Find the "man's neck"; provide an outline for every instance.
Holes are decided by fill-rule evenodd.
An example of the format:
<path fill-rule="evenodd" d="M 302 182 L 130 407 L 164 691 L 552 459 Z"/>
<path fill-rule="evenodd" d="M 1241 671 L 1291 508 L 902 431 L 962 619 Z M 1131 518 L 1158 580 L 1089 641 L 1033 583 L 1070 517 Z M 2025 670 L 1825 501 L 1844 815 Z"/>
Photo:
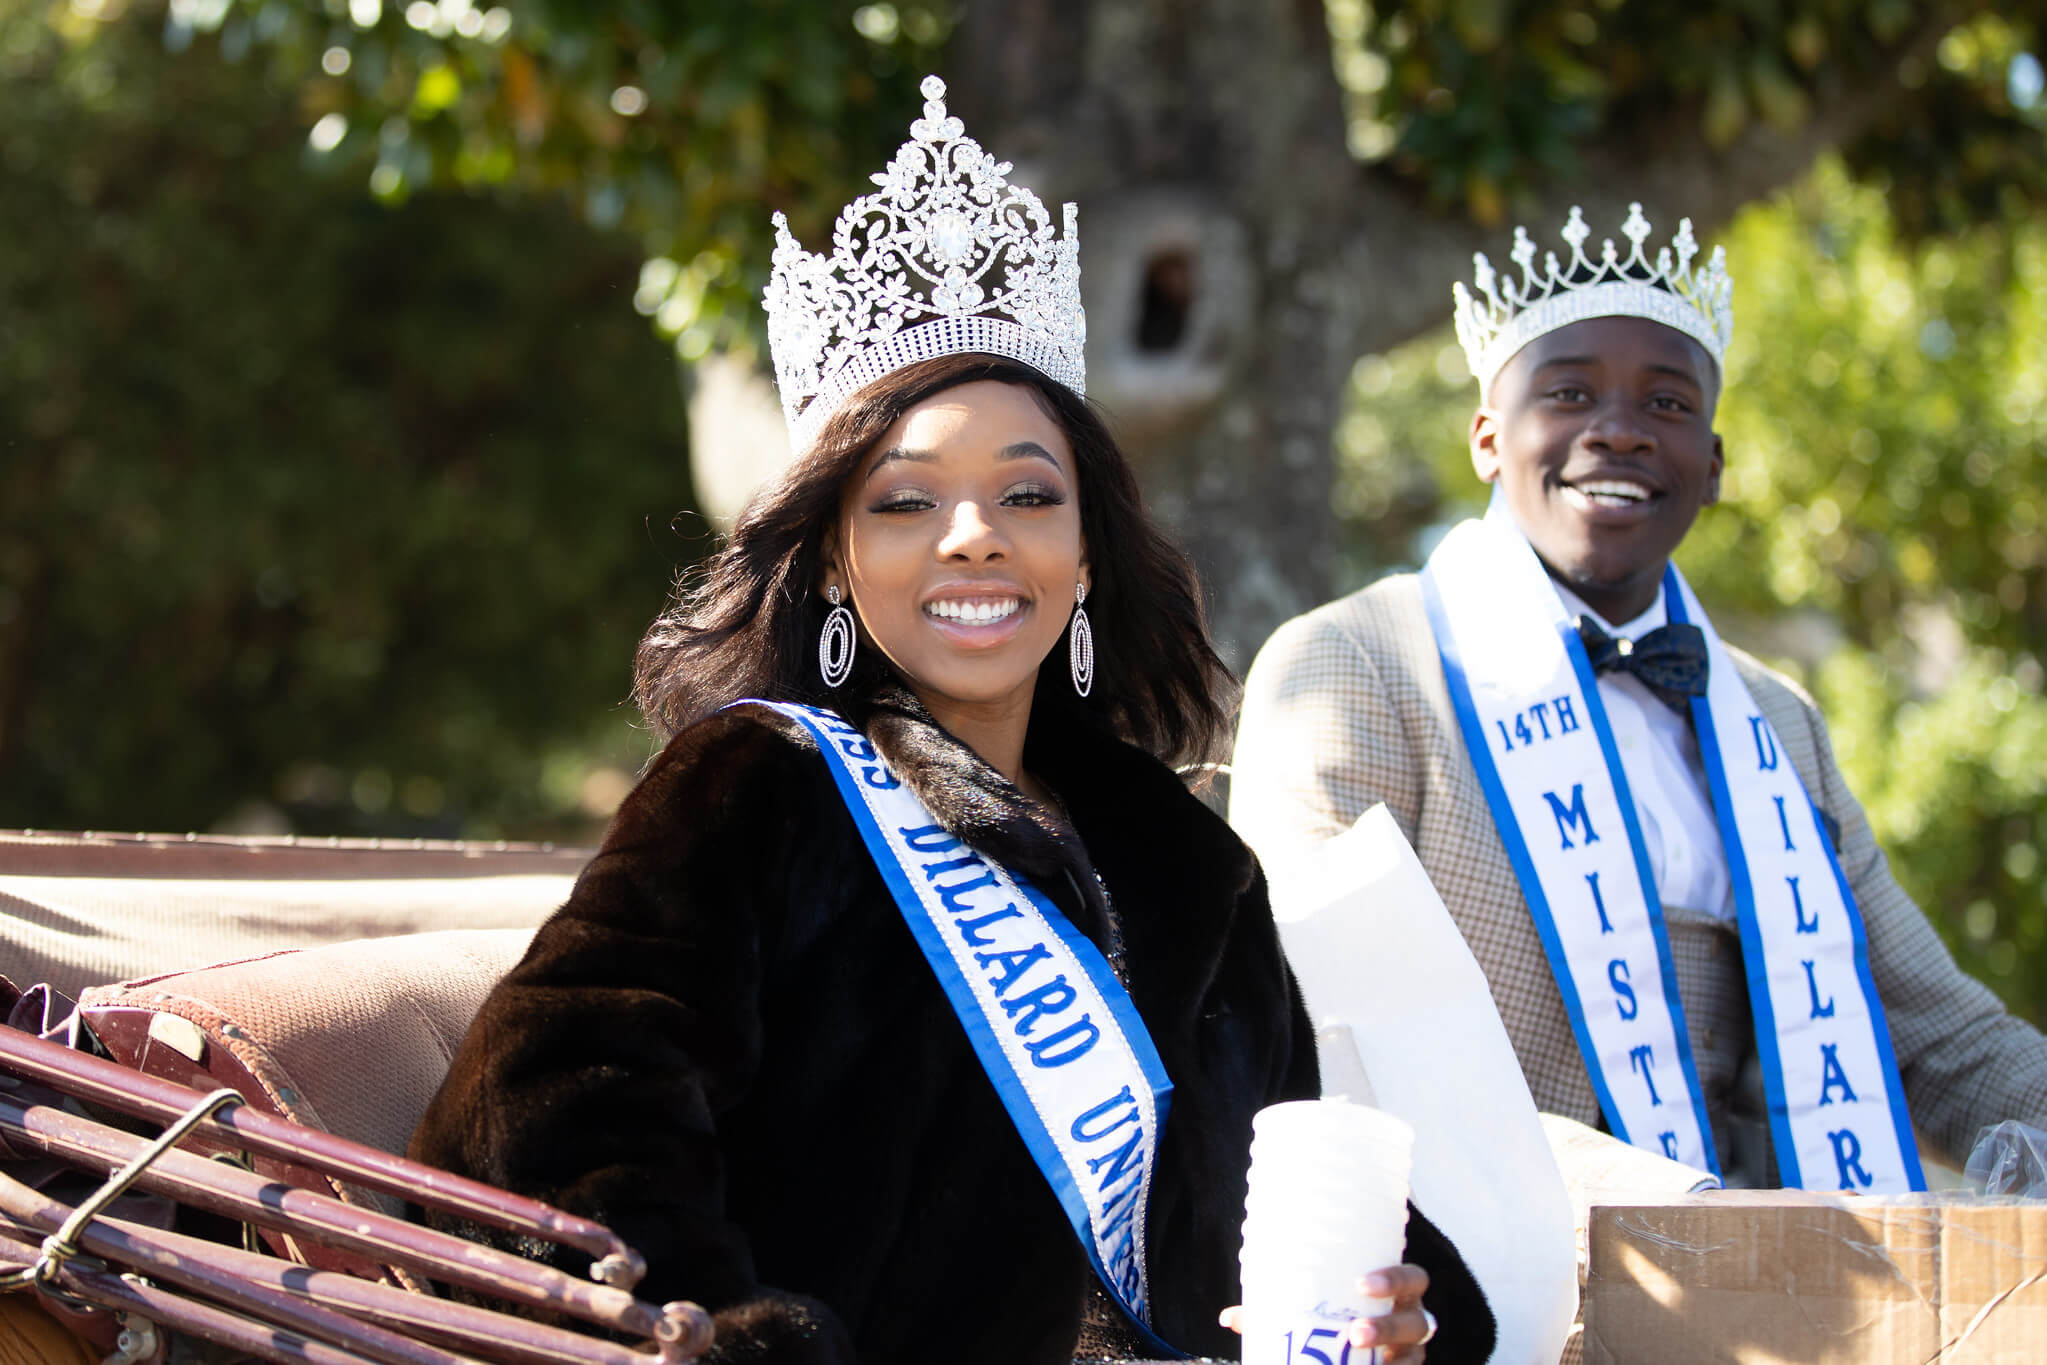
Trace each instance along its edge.
<path fill-rule="evenodd" d="M 1570 586 L 1559 580 L 1551 579 L 1552 587 L 1562 602 L 1567 614 L 1573 617 L 1586 616 L 1610 635 L 1638 639 L 1669 622 L 1667 605 L 1661 592 L 1645 611 L 1627 619 L 1618 621 L 1609 619 L 1580 598 Z"/>
<path fill-rule="evenodd" d="M 1656 567 L 1653 573 L 1638 576 L 1622 585 L 1579 583 L 1567 578 L 1545 562 L 1544 567 L 1554 581 L 1568 589 L 1610 626 L 1618 626 L 1634 620 L 1653 606 L 1659 595 L 1668 561 Z"/>

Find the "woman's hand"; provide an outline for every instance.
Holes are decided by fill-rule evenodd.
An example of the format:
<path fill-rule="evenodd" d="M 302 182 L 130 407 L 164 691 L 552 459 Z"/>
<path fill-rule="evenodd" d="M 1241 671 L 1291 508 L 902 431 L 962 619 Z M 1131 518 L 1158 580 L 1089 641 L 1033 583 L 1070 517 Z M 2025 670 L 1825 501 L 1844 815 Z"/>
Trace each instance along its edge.
<path fill-rule="evenodd" d="M 1420 1304 L 1429 1283 L 1428 1273 L 1417 1265 L 1405 1264 L 1371 1272 L 1360 1281 L 1361 1293 L 1367 1297 L 1392 1299 L 1391 1311 L 1381 1316 L 1356 1320 L 1348 1326 L 1348 1345 L 1359 1350 L 1378 1347 L 1378 1365 L 1422 1365 L 1426 1342 L 1435 1335 L 1436 1323 Z M 1222 1325 L 1241 1334 L 1243 1329 L 1242 1306 L 1225 1309 L 1219 1318 Z"/>

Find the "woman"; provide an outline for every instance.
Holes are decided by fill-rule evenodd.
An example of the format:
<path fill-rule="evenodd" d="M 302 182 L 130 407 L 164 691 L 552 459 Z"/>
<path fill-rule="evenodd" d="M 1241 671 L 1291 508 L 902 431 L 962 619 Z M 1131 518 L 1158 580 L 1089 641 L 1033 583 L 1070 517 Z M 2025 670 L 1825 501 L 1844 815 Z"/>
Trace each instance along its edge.
<path fill-rule="evenodd" d="M 1130 471 L 1075 384 L 970 344 L 1029 350 L 1015 335 L 965 328 L 950 355 L 900 359 L 845 394 L 776 358 L 805 451 L 647 635 L 639 654 L 638 701 L 668 740 L 561 911 L 485 1005 L 413 1143 L 412 1154 L 604 1220 L 647 1255 L 646 1298 L 690 1297 L 715 1311 L 718 1360 L 1061 1362 L 1088 1353 L 1236 1352 L 1218 1312 L 1234 1302 L 1251 1115 L 1264 1104 L 1318 1093 L 1313 1038 L 1281 955 L 1254 858 L 1166 765 L 1207 759 L 1223 740 L 1227 675 L 1207 640 L 1191 569 L 1145 519 Z M 1482 1361 L 1491 1346 L 1491 1320 L 1455 1253 L 1419 1215 L 1410 1220 L 1411 1265 L 1379 1272 L 1397 1307 L 1353 1338 L 1419 1360 L 1424 1285 L 1441 1328 L 1431 1358 Z M 1134 1079 L 1067 1119 L 1049 1090 L 1126 1046 Z M 918 132 L 923 167 L 989 169 L 934 95 Z M 926 184 L 925 228 L 954 203 Z M 1044 310 L 1014 309 L 1043 333 L 1060 327 Z M 1055 932 L 1017 947 L 1034 912 Z M 778 251 L 777 275 L 804 267 Z"/>

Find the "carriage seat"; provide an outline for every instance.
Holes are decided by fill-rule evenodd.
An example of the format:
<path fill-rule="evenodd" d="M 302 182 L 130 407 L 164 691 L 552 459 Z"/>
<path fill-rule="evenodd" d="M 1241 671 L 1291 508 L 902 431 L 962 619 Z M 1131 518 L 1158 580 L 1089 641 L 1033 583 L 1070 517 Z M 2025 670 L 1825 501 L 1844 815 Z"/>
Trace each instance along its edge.
<path fill-rule="evenodd" d="M 232 1086 L 257 1108 L 400 1155 L 488 991 L 524 953 L 532 928 L 432 932 L 325 945 L 88 989 L 79 996 L 79 1012 L 116 1062 L 201 1090 Z M 401 1201 L 304 1170 L 258 1160 L 257 1169 L 308 1188 L 327 1189 L 346 1201 L 403 1216 Z"/>
<path fill-rule="evenodd" d="M 85 987 L 195 968 L 290 948 L 439 930 L 533 928 L 562 904 L 591 850 L 547 845 L 441 841 L 89 834 L 0 830 L 0 973 L 22 987 L 44 982 L 73 998 Z"/>

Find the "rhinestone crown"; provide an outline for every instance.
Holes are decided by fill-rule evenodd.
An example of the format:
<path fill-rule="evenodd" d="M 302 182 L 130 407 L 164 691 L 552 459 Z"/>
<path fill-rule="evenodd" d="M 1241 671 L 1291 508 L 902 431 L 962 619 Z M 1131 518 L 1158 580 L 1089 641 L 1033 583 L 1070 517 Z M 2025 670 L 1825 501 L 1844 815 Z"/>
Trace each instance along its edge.
<path fill-rule="evenodd" d="M 925 110 L 885 171 L 872 177 L 880 191 L 855 199 L 838 215 L 830 256 L 807 253 L 775 213 L 776 245 L 764 300 L 771 354 L 793 445 L 807 449 L 829 416 L 860 388 L 903 366 L 942 355 L 987 351 L 1020 361 L 1083 395 L 1085 323 L 1080 294 L 1075 205 L 1064 204 L 1063 235 L 1056 235 L 1044 205 L 1031 190 L 1009 183 L 1010 163 L 994 161 L 945 108 L 945 82 L 929 75 L 921 84 Z"/>
<path fill-rule="evenodd" d="M 1572 251 L 1568 264 L 1561 265 L 1555 252 L 1546 253 L 1541 275 L 1534 267 L 1536 247 L 1524 228 L 1517 228 L 1510 259 L 1520 267 L 1520 279 L 1498 274 L 1484 254 L 1475 254 L 1477 296 L 1459 282 L 1453 286 L 1457 335 L 1482 391 L 1515 353 L 1539 336 L 1576 321 L 1601 316 L 1638 316 L 1668 325 L 1698 340 L 1719 367 L 1732 333 L 1732 286 L 1723 249 L 1716 246 L 1707 262 L 1695 272 L 1691 266 L 1699 251 L 1689 218 L 1682 220 L 1671 245 L 1659 249 L 1652 264 L 1643 251 L 1652 227 L 1635 202 L 1621 230 L 1632 246 L 1624 258 L 1609 237 L 1596 263 L 1583 250 L 1590 233 L 1579 207 L 1573 207 L 1561 235 Z"/>

